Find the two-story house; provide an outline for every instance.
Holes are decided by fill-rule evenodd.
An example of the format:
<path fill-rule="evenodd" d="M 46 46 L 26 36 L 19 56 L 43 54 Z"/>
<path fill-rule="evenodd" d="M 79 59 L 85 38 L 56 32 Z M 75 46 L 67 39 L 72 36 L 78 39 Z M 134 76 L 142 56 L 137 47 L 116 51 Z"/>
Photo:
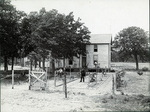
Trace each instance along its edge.
<path fill-rule="evenodd" d="M 112 38 L 111 34 L 95 34 L 91 35 L 90 43 L 92 44 L 86 45 L 86 49 L 88 53 L 87 54 L 85 58 L 86 58 L 86 64 L 87 64 L 89 68 L 91 68 L 95 67 L 95 64 L 101 68 L 110 68 L 111 56 L 111 38 Z"/>
<path fill-rule="evenodd" d="M 79 68 L 87 66 L 89 68 L 94 68 L 95 66 L 99 66 L 101 68 L 110 68 L 111 56 L 111 41 L 112 35 L 110 34 L 92 34 L 90 40 L 90 44 L 87 44 L 86 46 L 86 50 L 87 52 L 86 56 L 82 56 L 81 54 L 80 58 L 73 57 L 73 60 L 69 60 L 67 59 L 65 60 L 66 66 L 66 67 L 70 66 L 74 68 Z M 60 60 L 55 63 L 56 68 L 58 67 L 62 67 L 62 65 L 63 67 L 62 60 Z"/>

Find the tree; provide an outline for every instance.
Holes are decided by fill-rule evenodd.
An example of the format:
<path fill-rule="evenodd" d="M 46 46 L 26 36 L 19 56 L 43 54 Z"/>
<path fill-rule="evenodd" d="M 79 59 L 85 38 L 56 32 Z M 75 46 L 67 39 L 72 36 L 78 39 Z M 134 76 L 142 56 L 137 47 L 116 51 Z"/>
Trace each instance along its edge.
<path fill-rule="evenodd" d="M 33 47 L 31 36 L 31 28 L 30 21 L 26 18 L 26 14 L 22 11 L 15 10 L 17 9 L 12 5 L 9 3 L 11 2 L 5 2 L 2 4 L 0 4 L 0 36 L 1 54 L 4 58 L 4 67 L 6 71 L 7 69 L 7 61 L 10 57 L 12 60 L 12 70 L 13 68 L 13 64 L 15 56 L 16 58 L 20 58 L 24 57 L 32 51 L 34 46 Z"/>
<path fill-rule="evenodd" d="M 55 24 L 52 28 L 53 37 L 56 37 L 52 39 L 56 42 L 56 44 L 52 46 L 52 55 L 54 58 L 61 59 L 72 59 L 73 55 L 74 56 L 78 57 L 80 53 L 81 54 L 85 54 L 86 52 L 85 48 L 85 44 L 89 42 L 90 35 L 89 37 L 89 35 L 90 33 L 87 27 L 84 26 L 83 23 L 80 22 L 80 20 L 79 18 L 76 22 L 74 19 L 74 16 L 72 12 L 67 15 L 57 13 L 57 11 L 55 10 L 53 10 L 53 14 L 55 14 L 54 19 L 55 17 L 54 22 L 51 22 L 48 24 L 51 25 L 54 23 Z"/>
<path fill-rule="evenodd" d="M 20 18 L 20 14 L 22 14 L 18 11 L 16 11 L 16 9 L 9 3 L 11 2 L 5 2 L 2 4 L 0 4 L 0 38 L 1 36 L 0 40 L 1 50 L 1 54 L 4 58 L 4 66 L 5 70 L 9 69 L 7 68 L 7 64 L 8 58 L 12 57 L 12 61 L 14 56 L 15 57 L 17 53 L 16 46 L 17 48 L 16 44 L 18 36 L 18 25 L 17 23 Z"/>
<path fill-rule="evenodd" d="M 33 42 L 35 46 L 34 52 L 38 55 L 37 59 L 40 61 L 42 60 L 39 58 L 42 58 L 43 64 L 43 70 L 45 70 L 45 61 L 49 54 L 50 48 L 51 50 L 51 45 L 55 44 L 56 43 L 52 40 L 54 39 L 50 37 L 53 37 L 49 34 L 52 34 L 50 33 L 51 31 L 46 29 L 48 29 L 48 25 L 47 27 L 46 22 L 47 21 L 43 20 L 43 18 L 46 12 L 45 8 L 43 8 L 38 12 L 40 13 L 36 12 L 31 12 L 28 16 L 29 20 L 30 19 L 32 27 L 32 37 L 34 42 Z M 34 54 L 33 57 L 35 57 Z"/>
<path fill-rule="evenodd" d="M 36 46 L 36 48 L 35 52 L 41 55 L 42 58 L 43 56 L 43 60 L 50 54 L 47 52 L 51 52 L 51 55 L 53 59 L 68 59 L 66 58 L 72 59 L 73 55 L 74 56 L 78 57 L 80 53 L 81 54 L 85 54 L 86 52 L 85 48 L 85 44 L 89 42 L 89 37 L 90 39 L 88 28 L 83 25 L 84 24 L 80 22 L 80 20 L 79 18 L 76 22 L 74 19 L 73 13 L 66 15 L 58 13 L 58 11 L 53 9 L 53 10 L 46 12 L 47 11 L 43 8 L 38 12 L 31 12 L 28 16 L 29 20 L 30 18 L 32 28 L 32 32 L 33 40 Z"/>
<path fill-rule="evenodd" d="M 34 46 L 35 48 L 33 41 L 31 33 L 31 26 L 30 21 L 27 17 L 26 13 L 22 12 L 24 11 L 19 11 L 14 8 L 14 6 L 9 3 L 11 2 L 5 2 L 2 4 L 0 4 L 0 36 L 1 54 L 4 58 L 5 71 L 6 69 L 7 71 L 7 61 L 10 57 L 12 61 L 12 70 L 13 68 L 14 58 L 21 58 L 26 57 L 32 50 L 33 52 Z"/>
<path fill-rule="evenodd" d="M 88 28 L 83 25 L 84 24 L 80 22 L 80 20 L 79 18 L 76 22 L 74 19 L 73 13 L 71 13 L 67 15 L 61 14 L 56 10 L 52 10 L 48 12 L 46 12 L 43 8 L 42 10 L 41 8 L 40 13 L 32 13 L 32 16 L 30 13 L 30 17 L 33 17 L 32 18 L 31 22 L 33 20 L 37 20 L 39 21 L 38 26 L 37 26 L 35 31 L 34 32 L 34 37 L 35 43 L 38 43 L 37 47 L 41 49 L 42 50 L 46 50 L 44 49 L 51 51 L 52 55 L 53 58 L 58 59 L 68 59 L 66 58 L 72 59 L 73 55 L 74 56 L 78 57 L 80 53 L 81 54 L 85 54 L 86 52 L 85 48 L 85 44 L 89 42 L 89 37 L 90 39 Z M 36 17 L 37 19 L 34 18 Z"/>
<path fill-rule="evenodd" d="M 19 47 L 18 51 L 19 55 L 18 54 L 19 58 L 23 58 L 28 56 L 29 53 L 30 55 L 33 53 L 30 53 L 36 49 L 36 46 L 33 40 L 32 31 L 32 27 L 31 20 L 27 17 L 29 16 L 27 16 L 23 18 L 20 24 L 20 36 L 19 40 L 20 38 L 19 43 L 18 47 L 19 45 L 18 49 Z"/>
<path fill-rule="evenodd" d="M 115 37 L 114 44 L 115 48 L 119 51 L 119 55 L 121 55 L 125 60 L 125 58 L 129 58 L 131 57 L 135 59 L 136 65 L 136 70 L 140 69 L 139 68 L 138 64 L 138 60 L 139 58 L 146 59 L 148 51 L 148 37 L 145 31 L 142 29 L 141 28 L 132 26 L 133 27 L 130 27 L 126 28 L 119 32 L 117 36 Z"/>
<path fill-rule="evenodd" d="M 48 12 L 47 12 L 44 10 L 42 10 L 39 16 L 39 21 L 40 21 L 34 33 L 35 37 L 34 39 L 37 44 L 38 42 L 38 48 L 42 51 L 46 50 L 47 51 L 51 51 L 51 55 L 53 59 L 62 59 L 64 60 L 68 58 L 70 59 L 74 56 L 77 56 L 86 52 L 85 49 L 85 44 L 89 42 L 89 37 L 90 39 L 89 33 L 90 33 L 87 28 L 88 27 L 83 26 L 83 23 L 80 22 L 80 20 L 79 18 L 76 22 L 74 19 L 73 13 L 68 14 L 70 15 L 59 14 L 57 10 L 52 10 Z M 65 67 L 65 60 L 64 62 L 64 69 Z M 65 92 L 66 94 L 66 90 L 65 88 Z M 45 51 L 44 55 L 46 53 Z M 52 62 L 54 62 L 53 60 Z M 64 81 L 66 81 L 65 79 Z"/>

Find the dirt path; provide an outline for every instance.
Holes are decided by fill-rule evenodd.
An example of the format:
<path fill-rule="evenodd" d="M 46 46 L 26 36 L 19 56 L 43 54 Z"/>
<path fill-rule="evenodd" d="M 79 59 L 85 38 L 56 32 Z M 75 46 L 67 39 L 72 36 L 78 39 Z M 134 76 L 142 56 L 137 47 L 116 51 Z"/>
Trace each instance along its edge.
<path fill-rule="evenodd" d="M 86 92 L 84 93 L 90 96 L 100 94 L 105 94 L 109 92 L 111 92 L 112 84 L 111 78 L 112 78 L 110 74 L 108 75 L 105 77 L 104 76 L 102 81 L 100 80 L 98 80 L 98 82 L 89 83 L 87 80 L 89 80 L 87 76 L 85 79 L 87 81 L 83 82 L 79 82 L 79 80 L 73 81 L 75 82 L 70 83 L 66 86 L 68 86 L 68 92 L 69 90 L 73 91 Z M 100 73 L 99 75 L 101 75 Z"/>
<path fill-rule="evenodd" d="M 97 82 L 89 83 L 89 78 L 87 75 L 85 78 L 85 82 L 80 82 L 80 79 L 75 79 L 77 80 L 68 83 L 67 86 L 67 91 L 80 92 L 85 92 L 83 93 L 87 94 L 91 96 L 93 95 L 102 94 L 111 93 L 112 91 L 112 74 L 108 73 L 106 76 L 102 77 L 101 77 L 101 76 L 100 72 L 97 76 L 98 81 Z M 50 84 L 49 89 L 50 90 L 63 90 L 63 88 L 62 81 L 60 80 L 56 82 L 56 85 L 60 85 L 58 87 L 54 87 L 54 81 L 49 81 L 48 84 L 49 86 Z M 100 79 L 102 78 L 102 80 Z"/>
<path fill-rule="evenodd" d="M 81 111 L 109 111 L 108 109 L 102 108 L 101 107 L 99 102 L 98 104 L 94 98 L 96 97 L 104 94 L 111 93 L 112 83 L 111 78 L 111 74 L 108 74 L 107 77 L 103 77 L 103 81 L 98 81 L 97 85 L 91 84 L 89 87 L 88 82 L 88 77 L 86 77 L 85 82 L 79 82 L 79 79 L 67 84 L 68 97 L 67 99 L 63 98 L 65 97 L 62 86 L 56 87 L 54 87 L 54 81 L 52 80 L 48 82 L 49 88 L 47 91 L 38 91 L 28 90 L 28 84 L 24 83 L 20 85 L 15 85 L 15 89 L 11 89 L 11 85 L 10 84 L 1 86 L 1 111 L 4 112 L 31 112 L 35 111 L 36 112 L 41 112 L 60 111 L 74 111 L 72 110 Z M 99 78 L 100 79 L 101 75 Z"/>

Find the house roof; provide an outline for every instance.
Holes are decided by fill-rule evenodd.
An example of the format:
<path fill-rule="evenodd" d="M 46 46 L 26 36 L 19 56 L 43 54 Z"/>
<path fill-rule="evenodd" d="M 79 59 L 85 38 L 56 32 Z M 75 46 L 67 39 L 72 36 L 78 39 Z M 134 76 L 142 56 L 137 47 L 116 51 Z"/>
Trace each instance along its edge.
<path fill-rule="evenodd" d="M 90 35 L 91 37 L 89 41 L 92 43 L 111 43 L 111 39 L 112 35 L 110 34 L 92 34 Z"/>

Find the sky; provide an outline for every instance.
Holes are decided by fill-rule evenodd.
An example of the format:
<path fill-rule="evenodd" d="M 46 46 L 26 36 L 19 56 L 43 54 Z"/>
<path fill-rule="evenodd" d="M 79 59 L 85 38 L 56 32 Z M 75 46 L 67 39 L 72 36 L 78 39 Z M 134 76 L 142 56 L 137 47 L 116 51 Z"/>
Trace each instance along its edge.
<path fill-rule="evenodd" d="M 131 26 L 136 26 L 141 28 L 145 30 L 145 31 L 149 31 L 149 0 L 11 0 L 11 3 L 19 10 L 27 12 L 25 13 L 29 13 L 32 11 L 38 11 L 42 8 L 45 7 L 46 11 L 48 11 L 54 9 L 58 10 L 59 13 L 68 14 L 71 12 L 74 14 L 76 21 L 78 17 L 81 18 L 81 23 L 82 21 L 87 28 L 88 26 L 89 31 L 93 34 L 112 34 L 113 39 L 121 30 L 122 30 Z"/>

